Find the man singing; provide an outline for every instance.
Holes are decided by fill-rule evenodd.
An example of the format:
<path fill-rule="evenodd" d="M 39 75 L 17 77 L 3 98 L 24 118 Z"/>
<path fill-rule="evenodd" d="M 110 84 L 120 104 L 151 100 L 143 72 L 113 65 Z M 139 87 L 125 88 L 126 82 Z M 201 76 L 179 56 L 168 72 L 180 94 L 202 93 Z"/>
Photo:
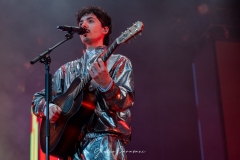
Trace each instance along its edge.
<path fill-rule="evenodd" d="M 64 159 L 79 160 L 123 160 L 127 159 L 124 146 L 126 144 L 131 140 L 131 114 L 129 108 L 134 104 L 134 86 L 132 66 L 129 59 L 122 55 L 111 55 L 106 64 L 99 57 L 106 51 L 109 44 L 109 39 L 112 29 L 111 19 L 109 15 L 100 8 L 93 6 L 89 6 L 78 11 L 76 15 L 77 22 L 79 27 L 86 28 L 87 32 L 79 37 L 86 47 L 83 56 L 79 59 L 67 63 L 61 66 L 55 73 L 52 79 L 52 92 L 53 98 L 60 94 L 64 93 L 68 89 L 72 82 L 77 77 L 83 78 L 89 74 L 92 78 L 91 83 L 87 86 L 89 91 L 94 92 L 97 101 L 95 107 L 94 112 L 87 125 L 82 130 L 83 137 L 81 141 L 75 143 L 79 143 L 74 155 L 70 155 Z M 34 114 L 39 117 L 45 117 L 45 111 L 46 103 L 44 98 L 45 96 L 45 91 L 43 90 L 40 92 L 35 93 L 32 103 L 32 109 Z M 58 106 L 50 102 L 49 115 L 50 123 L 55 123 L 61 115 L 62 109 Z"/>

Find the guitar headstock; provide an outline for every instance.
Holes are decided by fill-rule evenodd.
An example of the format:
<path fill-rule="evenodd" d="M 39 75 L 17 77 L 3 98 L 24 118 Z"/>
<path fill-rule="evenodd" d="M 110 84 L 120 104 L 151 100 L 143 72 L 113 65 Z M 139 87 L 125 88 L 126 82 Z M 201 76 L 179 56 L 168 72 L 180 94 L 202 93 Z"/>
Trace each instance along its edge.
<path fill-rule="evenodd" d="M 144 26 L 142 22 L 138 21 L 136 22 L 129 28 L 120 35 L 116 40 L 118 44 L 123 43 L 127 43 L 130 39 L 134 37 L 138 34 L 143 31 Z"/>

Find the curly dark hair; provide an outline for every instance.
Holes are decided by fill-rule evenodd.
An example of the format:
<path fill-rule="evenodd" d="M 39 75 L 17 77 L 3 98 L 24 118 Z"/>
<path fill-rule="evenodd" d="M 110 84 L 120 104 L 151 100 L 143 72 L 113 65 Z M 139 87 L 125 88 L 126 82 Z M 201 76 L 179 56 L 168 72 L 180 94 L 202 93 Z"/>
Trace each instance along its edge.
<path fill-rule="evenodd" d="M 103 44 L 107 46 L 109 45 L 110 37 L 109 37 L 112 31 L 112 27 L 111 18 L 107 13 L 108 12 L 102 11 L 104 10 L 99 7 L 95 6 L 90 6 L 80 9 L 76 15 L 76 18 L 78 25 L 80 21 L 83 16 L 90 14 L 94 14 L 98 19 L 101 23 L 102 27 L 103 27 L 107 26 L 109 29 L 108 33 L 105 35 L 104 39 Z"/>

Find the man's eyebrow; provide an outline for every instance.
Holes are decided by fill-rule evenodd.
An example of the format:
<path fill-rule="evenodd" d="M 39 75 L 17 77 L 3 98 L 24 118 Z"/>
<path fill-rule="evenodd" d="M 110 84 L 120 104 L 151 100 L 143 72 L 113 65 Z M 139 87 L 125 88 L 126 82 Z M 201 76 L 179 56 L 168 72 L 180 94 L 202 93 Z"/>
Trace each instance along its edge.
<path fill-rule="evenodd" d="M 95 17 L 89 17 L 85 20 L 94 19 L 95 19 Z M 80 20 L 81 23 L 83 20 Z"/>

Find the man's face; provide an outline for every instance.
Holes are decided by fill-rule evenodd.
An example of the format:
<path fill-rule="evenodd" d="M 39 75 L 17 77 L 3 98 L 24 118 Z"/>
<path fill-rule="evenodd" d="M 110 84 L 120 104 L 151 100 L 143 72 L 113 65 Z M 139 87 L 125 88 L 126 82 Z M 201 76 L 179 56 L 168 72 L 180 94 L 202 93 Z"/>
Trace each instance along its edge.
<path fill-rule="evenodd" d="M 82 27 L 86 29 L 87 29 L 88 33 L 86 33 L 82 35 L 80 35 L 80 37 L 83 43 L 87 45 L 103 43 L 104 36 L 107 34 L 108 30 L 108 27 L 102 27 L 101 23 L 98 19 L 94 14 L 88 14 L 84 16 L 83 16 L 80 21 L 78 25 L 80 26 L 78 27 Z M 107 29 L 107 32 L 106 31 Z"/>

